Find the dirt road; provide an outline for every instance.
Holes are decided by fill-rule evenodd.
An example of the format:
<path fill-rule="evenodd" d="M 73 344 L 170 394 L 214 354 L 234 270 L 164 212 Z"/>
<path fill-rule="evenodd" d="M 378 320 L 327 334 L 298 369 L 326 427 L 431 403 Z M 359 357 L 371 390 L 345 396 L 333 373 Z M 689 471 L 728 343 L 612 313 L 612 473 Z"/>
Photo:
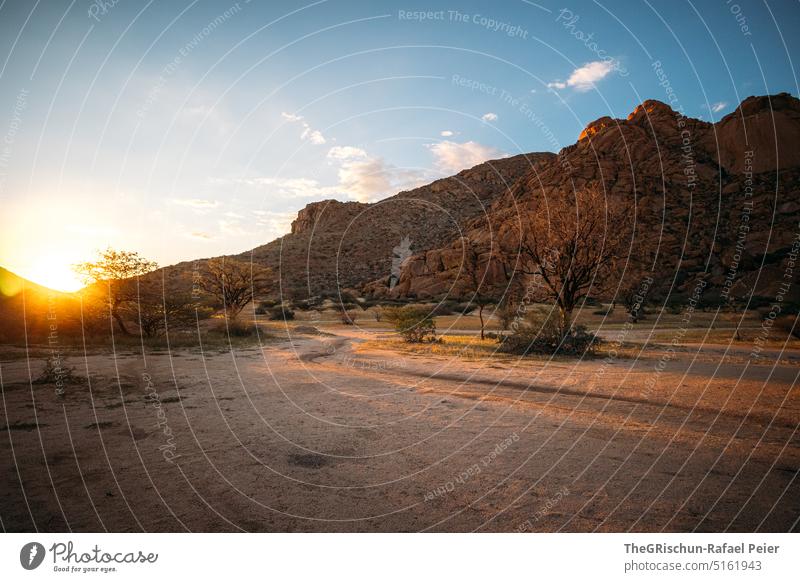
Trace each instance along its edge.
<path fill-rule="evenodd" d="M 210 353 L 185 349 L 167 353 L 74 356 L 71 363 L 91 382 L 66 386 L 65 397 L 57 397 L 54 386 L 30 384 L 44 361 L 19 359 L 1 362 L 3 398 L 0 516 L 4 531 L 590 531 L 784 531 L 800 529 L 800 438 L 800 399 L 795 384 L 800 367 L 786 363 L 717 363 L 720 358 L 689 347 L 664 360 L 656 349 L 640 360 L 521 362 L 471 362 L 362 348 L 367 332 L 335 330 L 336 335 L 304 335 L 260 349 Z"/>

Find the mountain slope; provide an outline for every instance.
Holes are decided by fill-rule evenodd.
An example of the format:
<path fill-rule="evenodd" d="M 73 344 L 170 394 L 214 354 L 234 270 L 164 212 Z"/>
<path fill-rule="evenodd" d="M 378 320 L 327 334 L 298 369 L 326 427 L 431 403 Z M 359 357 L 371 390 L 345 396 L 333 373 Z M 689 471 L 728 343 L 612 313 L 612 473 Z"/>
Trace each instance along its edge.
<path fill-rule="evenodd" d="M 406 238 L 412 250 L 417 252 L 442 245 L 454 236 L 471 220 L 485 213 L 496 198 L 511 188 L 518 179 L 538 165 L 554 157 L 551 152 L 522 155 L 486 162 L 458 174 L 371 204 L 330 200 L 310 204 L 298 213 L 290 234 L 240 255 L 239 258 L 271 267 L 280 274 L 282 294 L 302 297 L 360 286 L 379 277 L 390 277 L 395 248 Z"/>
<path fill-rule="evenodd" d="M 629 250 L 632 258 L 644 248 L 653 249 L 650 261 L 666 295 L 687 294 L 697 279 L 707 279 L 710 297 L 729 287 L 731 295 L 742 298 L 752 295 L 774 296 L 788 268 L 800 216 L 800 101 L 787 94 L 747 98 L 735 111 L 715 124 L 680 116 L 661 101 L 646 100 L 624 120 L 603 117 L 589 124 L 576 142 L 520 179 L 513 188 L 499 196 L 483 220 L 470 224 L 464 235 L 483 243 L 483 261 L 488 264 L 490 243 L 501 242 L 522 214 L 540 197 L 568 196 L 574 188 L 597 185 L 632 208 L 636 217 L 635 237 Z M 404 263 L 399 285 L 390 291 L 380 284 L 367 287 L 376 296 L 441 297 L 448 293 L 461 265 L 462 244 L 455 236 L 449 244 L 414 255 Z M 493 267 L 487 275 L 487 283 L 503 286 L 509 269 Z M 633 278 L 641 274 L 629 269 L 626 276 Z"/>

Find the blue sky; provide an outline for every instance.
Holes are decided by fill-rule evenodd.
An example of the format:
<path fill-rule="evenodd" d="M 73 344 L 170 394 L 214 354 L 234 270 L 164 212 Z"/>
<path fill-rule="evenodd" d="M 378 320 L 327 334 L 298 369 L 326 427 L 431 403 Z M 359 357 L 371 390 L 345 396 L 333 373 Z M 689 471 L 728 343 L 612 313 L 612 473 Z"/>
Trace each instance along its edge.
<path fill-rule="evenodd" d="M 370 2 L 333 0 L 317 2 L 66 1 L 34 2 L 7 0 L 0 5 L 0 167 L 0 264 L 41 282 L 68 287 L 69 265 L 108 245 L 137 250 L 162 264 L 246 250 L 285 233 L 295 212 L 310 201 L 326 199 L 373 201 L 490 158 L 524 152 L 553 151 L 573 143 L 585 124 L 603 115 L 624 117 L 644 98 L 668 99 L 652 64 L 658 60 L 685 115 L 719 120 L 748 95 L 799 91 L 792 61 L 799 58 L 800 6 L 797 2 L 525 2 Z"/>

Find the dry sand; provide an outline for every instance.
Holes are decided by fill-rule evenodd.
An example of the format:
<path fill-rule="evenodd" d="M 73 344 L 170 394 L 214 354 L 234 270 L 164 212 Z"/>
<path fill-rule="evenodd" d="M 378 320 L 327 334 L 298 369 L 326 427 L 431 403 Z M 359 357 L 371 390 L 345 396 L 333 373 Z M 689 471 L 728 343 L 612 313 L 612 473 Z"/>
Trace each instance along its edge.
<path fill-rule="evenodd" d="M 68 385 L 62 399 L 51 385 L 30 384 L 43 366 L 43 359 L 10 358 L 1 363 L 3 398 L 0 516 L 5 531 L 715 531 L 797 531 L 800 506 L 799 394 L 797 352 L 750 364 L 744 354 L 720 364 L 725 347 L 684 346 L 656 372 L 663 351 L 649 349 L 643 359 L 473 362 L 362 347 L 361 342 L 378 334 L 338 327 L 332 336 L 307 334 L 260 348 L 210 353 L 191 348 L 159 353 L 74 356 L 70 361 L 91 383 Z"/>

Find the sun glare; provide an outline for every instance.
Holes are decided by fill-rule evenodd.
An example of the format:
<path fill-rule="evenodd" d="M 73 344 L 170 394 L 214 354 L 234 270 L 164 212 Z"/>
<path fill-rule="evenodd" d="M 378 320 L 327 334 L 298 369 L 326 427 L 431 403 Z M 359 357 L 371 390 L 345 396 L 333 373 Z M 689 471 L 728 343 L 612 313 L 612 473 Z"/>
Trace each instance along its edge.
<path fill-rule="evenodd" d="M 33 264 L 29 270 L 19 273 L 22 276 L 37 284 L 59 291 L 70 292 L 76 291 L 84 286 L 72 268 L 73 261 L 68 260 L 66 256 L 54 256 L 52 257 L 45 257 Z"/>

